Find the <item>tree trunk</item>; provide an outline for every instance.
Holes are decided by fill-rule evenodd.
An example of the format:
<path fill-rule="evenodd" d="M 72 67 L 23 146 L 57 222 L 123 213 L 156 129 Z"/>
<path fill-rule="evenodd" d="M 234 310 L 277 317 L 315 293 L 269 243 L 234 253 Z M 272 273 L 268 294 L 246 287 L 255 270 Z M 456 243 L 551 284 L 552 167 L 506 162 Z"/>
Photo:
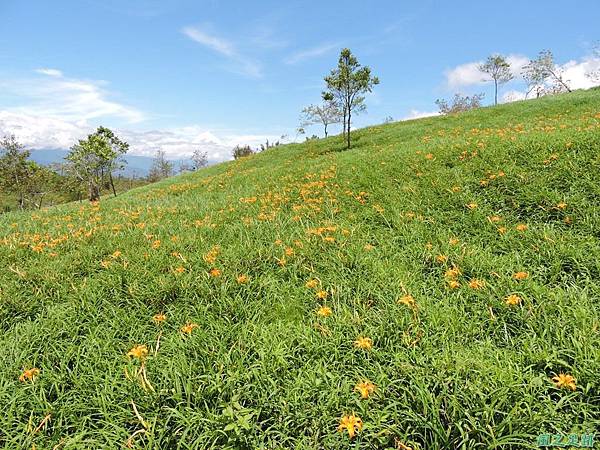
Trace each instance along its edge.
<path fill-rule="evenodd" d="M 496 79 L 494 79 L 495 87 L 495 106 L 497 106 L 498 102 L 498 83 Z"/>
<path fill-rule="evenodd" d="M 114 196 L 116 197 L 117 195 L 113 179 L 112 174 L 112 172 L 109 172 L 109 179 L 112 189 Z"/>
<path fill-rule="evenodd" d="M 324 131 L 325 137 L 326 139 L 328 135 L 327 131 L 327 128 L 328 124 L 324 124 Z"/>
<path fill-rule="evenodd" d="M 98 201 L 100 197 L 99 192 L 99 188 L 98 186 L 95 182 L 91 181 L 89 183 L 89 201 L 91 202 Z"/>
<path fill-rule="evenodd" d="M 347 142 L 347 149 L 349 149 L 351 144 L 350 136 L 351 120 L 351 108 L 348 108 L 347 132 L 346 136 Z"/>
<path fill-rule="evenodd" d="M 45 195 L 45 193 L 42 193 L 40 196 L 38 207 L 39 211 L 40 210 L 42 209 L 43 199 Z"/>
<path fill-rule="evenodd" d="M 569 93 L 572 92 L 572 91 L 567 84 L 563 81 L 562 76 L 557 75 L 554 71 L 550 70 L 549 71 L 549 72 L 555 80 L 565 88 Z"/>

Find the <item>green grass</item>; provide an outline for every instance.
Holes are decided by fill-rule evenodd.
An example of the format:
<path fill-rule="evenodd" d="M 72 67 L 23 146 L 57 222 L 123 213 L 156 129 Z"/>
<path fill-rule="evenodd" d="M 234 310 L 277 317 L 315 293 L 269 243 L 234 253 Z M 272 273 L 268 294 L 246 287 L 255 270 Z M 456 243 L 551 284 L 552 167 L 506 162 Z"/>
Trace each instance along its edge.
<path fill-rule="evenodd" d="M 48 191 L 42 199 L 42 207 L 53 206 L 74 201 L 78 197 L 76 192 L 69 192 L 65 190 L 65 185 L 69 183 L 68 179 L 55 174 L 55 179 L 52 188 L 46 187 Z M 19 211 L 18 198 L 17 194 L 0 191 L 0 214 L 12 211 Z M 115 177 L 114 181 L 116 190 L 118 195 L 135 187 L 140 187 L 149 183 L 144 179 L 134 179 Z M 25 203 L 25 209 L 30 210 L 38 209 L 39 201 L 39 195 L 32 199 L 28 197 Z M 112 189 L 105 186 L 101 190 L 102 196 L 109 196 L 113 195 Z M 81 198 L 85 200 L 85 186 L 82 186 Z"/>
<path fill-rule="evenodd" d="M 373 127 L 353 132 L 354 148 L 345 152 L 340 137 L 286 146 L 137 189 L 95 205 L 68 204 L 33 213 L 10 213 L 0 217 L 0 384 L 0 447 L 10 449 L 122 448 L 129 440 L 133 448 L 332 449 L 401 449 L 400 442 L 415 449 L 535 449 L 538 433 L 592 433 L 600 424 L 600 89 L 479 110 L 452 117 L 432 118 Z M 353 440 L 336 430 L 342 415 L 359 415 L 365 425 Z M 137 344 L 150 349 L 143 368 L 151 388 L 136 375 L 141 363 L 126 353 Z M 551 378 L 559 373 L 571 374 L 577 381 L 577 390 L 555 388 Z M 367 378 L 377 387 L 366 401 L 353 388 Z M 373 339 L 372 350 L 358 349 L 352 344 L 360 335 Z M 459 267 L 458 288 L 449 288 L 446 270 Z M 22 371 L 33 367 L 41 369 L 34 381 L 19 382 Z M 179 330 L 187 322 L 199 325 L 187 337 Z M 321 303 L 332 308 L 331 317 L 315 314 Z M 415 307 L 397 302 L 407 293 L 414 297 Z M 510 307 L 504 299 L 514 293 L 523 301 Z M 162 311 L 168 319 L 160 326 L 151 318 Z M 472 280 L 484 280 L 483 289 L 468 287 Z M 520 282 L 512 277 L 521 270 L 529 276 Z M 309 279 L 318 279 L 319 288 L 305 287 Z M 316 299 L 318 289 L 328 293 L 325 300 Z M 213 267 L 221 271 L 219 278 L 208 275 Z M 241 274 L 249 276 L 247 284 L 236 281 Z"/>

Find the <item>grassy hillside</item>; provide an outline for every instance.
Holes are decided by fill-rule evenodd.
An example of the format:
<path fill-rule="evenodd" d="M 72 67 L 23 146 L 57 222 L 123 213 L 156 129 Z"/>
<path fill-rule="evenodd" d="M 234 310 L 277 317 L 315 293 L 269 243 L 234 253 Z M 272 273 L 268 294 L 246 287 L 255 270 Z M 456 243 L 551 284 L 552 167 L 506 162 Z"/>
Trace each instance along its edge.
<path fill-rule="evenodd" d="M 339 449 L 536 448 L 539 433 L 592 433 L 600 422 L 600 89 L 489 108 L 452 117 L 431 118 L 362 129 L 354 133 L 355 148 L 345 152 L 339 137 L 276 148 L 250 158 L 224 164 L 134 190 L 96 205 L 63 205 L 33 214 L 13 213 L 0 216 L 0 382 L 0 447 L 5 448 L 132 448 Z M 337 430 L 343 415 L 362 419 L 343 430 Z M 552 379 L 561 373 L 567 376 L 560 387 Z M 351 439 L 348 428 L 359 431 Z"/>
<path fill-rule="evenodd" d="M 64 178 L 57 176 L 51 187 L 47 187 L 47 192 L 42 199 L 42 206 L 52 206 L 77 200 L 77 193 L 68 191 L 64 186 L 70 182 Z M 115 177 L 114 182 L 116 191 L 119 194 L 135 187 L 143 186 L 149 183 L 147 180 L 138 178 L 134 179 Z M 19 210 L 18 197 L 17 195 L 0 191 L 0 214 L 7 212 Z M 41 198 L 37 194 L 34 198 L 28 197 L 26 203 L 26 209 L 32 210 L 37 209 Z M 104 187 L 101 190 L 101 194 L 107 196 L 112 195 L 112 189 Z M 79 196 L 85 200 L 87 192 L 84 185 Z"/>

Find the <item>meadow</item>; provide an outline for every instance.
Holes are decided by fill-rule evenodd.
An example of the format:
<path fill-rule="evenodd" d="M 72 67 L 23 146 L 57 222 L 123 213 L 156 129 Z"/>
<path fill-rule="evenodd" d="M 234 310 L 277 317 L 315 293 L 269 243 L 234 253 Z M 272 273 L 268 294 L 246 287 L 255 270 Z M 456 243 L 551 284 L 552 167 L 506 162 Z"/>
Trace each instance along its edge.
<path fill-rule="evenodd" d="M 600 88 L 446 116 L 393 123 L 353 131 L 353 148 L 345 151 L 341 136 L 272 148 L 256 155 L 165 180 L 96 203 L 68 204 L 28 213 L 1 214 L 0 218 L 0 449 L 176 448 L 181 449 L 537 449 L 539 434 L 594 433 L 600 419 Z"/>

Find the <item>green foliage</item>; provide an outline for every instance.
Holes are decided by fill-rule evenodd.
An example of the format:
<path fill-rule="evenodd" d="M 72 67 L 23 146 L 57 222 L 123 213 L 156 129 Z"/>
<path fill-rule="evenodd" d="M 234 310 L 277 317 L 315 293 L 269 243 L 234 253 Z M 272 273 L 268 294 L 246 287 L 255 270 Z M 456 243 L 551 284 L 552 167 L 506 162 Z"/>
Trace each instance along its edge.
<path fill-rule="evenodd" d="M 147 177 L 148 181 L 153 182 L 159 181 L 159 180 L 170 177 L 174 175 L 174 170 L 173 163 L 167 160 L 165 152 L 161 150 L 158 150 L 155 155 L 152 165 L 150 169 Z"/>
<path fill-rule="evenodd" d="M 497 54 L 488 57 L 485 63 L 484 63 L 479 66 L 479 70 L 491 78 L 494 83 L 494 104 L 498 105 L 498 86 L 506 83 L 512 80 L 514 76 L 510 68 L 510 64 L 504 56 Z"/>
<path fill-rule="evenodd" d="M 14 136 L 8 136 L 0 140 L 0 190 L 14 198 L 19 209 L 32 208 L 30 207 L 41 208 L 46 191 L 51 190 L 57 178 L 54 173 L 32 161 L 29 160 L 30 152 L 19 143 Z"/>
<path fill-rule="evenodd" d="M 351 142 L 350 134 L 352 113 L 364 111 L 366 107 L 363 94 L 371 92 L 374 86 L 379 84 L 379 79 L 371 74 L 371 69 L 368 67 L 363 67 L 349 49 L 345 48 L 341 50 L 337 68 L 332 70 L 329 75 L 324 78 L 327 86 L 327 91 L 323 93 L 323 98 L 325 102 L 333 103 L 342 109 L 342 117 L 347 148 L 350 148 Z"/>
<path fill-rule="evenodd" d="M 355 130 L 350 152 L 336 139 L 309 140 L 148 185 L 96 204 L 67 204 L 32 214 L 11 213 L 0 216 L 0 317 L 0 447 L 11 449 L 81 448 L 280 449 L 412 449 L 534 449 L 538 434 L 594 432 L 600 425 L 600 258 L 600 151 L 600 89 L 442 116 Z M 356 414 L 365 425 L 353 439 L 338 431 L 341 416 Z M 577 379 L 575 390 L 557 388 L 551 378 L 562 372 Z M 377 386 L 368 399 L 361 399 L 354 386 L 367 379 Z M 148 353 L 143 362 L 126 354 L 136 345 L 146 345 Z M 372 350 L 358 349 L 353 343 L 360 336 L 372 338 Z M 35 381 L 18 381 L 24 369 L 39 368 Z M 180 330 L 188 322 L 198 325 L 189 334 Z M 515 305 L 505 303 L 511 293 L 522 299 Z M 167 320 L 156 324 L 151 318 L 162 311 Z M 316 314 L 323 305 L 332 309 L 329 316 Z M 514 279 L 517 272 L 527 272 L 527 279 Z"/>
<path fill-rule="evenodd" d="M 232 155 L 237 161 L 237 159 L 253 155 L 255 153 L 248 144 L 245 146 L 237 145 L 233 148 Z"/>
<path fill-rule="evenodd" d="M 68 163 L 67 170 L 74 178 L 87 185 L 90 202 L 99 200 L 101 188 L 102 184 L 108 180 L 113 186 L 113 190 L 115 194 L 114 185 L 112 181 L 112 171 L 123 168 L 123 161 L 119 158 L 127 152 L 129 147 L 127 143 L 121 140 L 110 130 L 104 127 L 99 127 L 95 133 L 90 135 L 84 140 L 80 140 L 78 144 L 74 145 L 66 159 Z"/>

